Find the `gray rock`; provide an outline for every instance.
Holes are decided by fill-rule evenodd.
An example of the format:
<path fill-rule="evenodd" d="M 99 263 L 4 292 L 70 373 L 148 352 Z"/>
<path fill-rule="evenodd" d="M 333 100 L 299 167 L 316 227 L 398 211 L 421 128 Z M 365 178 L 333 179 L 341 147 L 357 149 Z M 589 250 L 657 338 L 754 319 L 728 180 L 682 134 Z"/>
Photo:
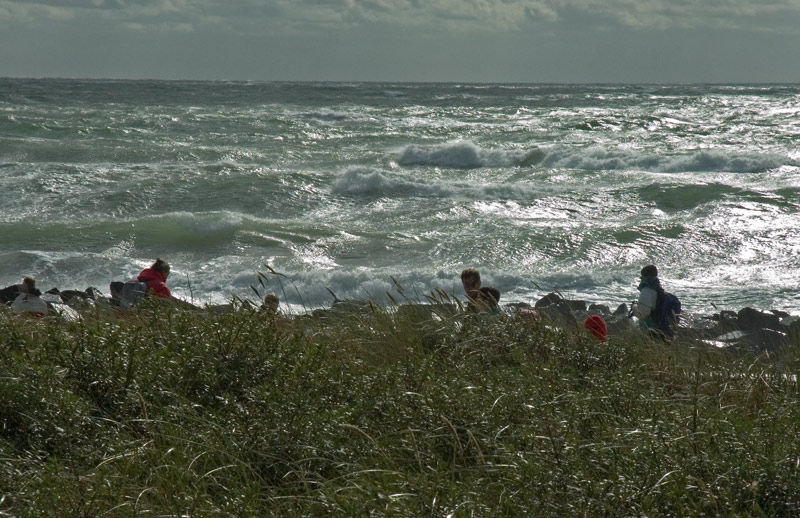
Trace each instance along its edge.
<path fill-rule="evenodd" d="M 586 301 L 578 300 L 571 300 L 565 299 L 562 303 L 566 303 L 570 310 L 575 311 L 586 311 L 587 307 Z"/>
<path fill-rule="evenodd" d="M 604 317 L 609 316 L 611 313 L 610 309 L 607 305 L 601 304 L 597 304 L 593 303 L 588 306 L 588 310 L 590 314 L 600 315 Z"/>
<path fill-rule="evenodd" d="M 537 308 L 538 313 L 543 317 L 551 321 L 555 324 L 567 327 L 576 326 L 578 323 L 575 313 L 569 304 L 562 300 L 562 301 L 557 304 Z"/>
<path fill-rule="evenodd" d="M 612 315 L 615 316 L 623 316 L 627 317 L 629 313 L 629 309 L 626 303 L 621 303 L 615 310 Z"/>
<path fill-rule="evenodd" d="M 737 323 L 740 329 L 748 331 L 758 329 L 768 329 L 782 331 L 783 327 L 778 316 L 774 314 L 762 312 L 749 307 L 745 307 L 737 313 Z"/>
<path fill-rule="evenodd" d="M 750 346 L 750 350 L 756 354 L 765 352 L 776 353 L 783 350 L 787 341 L 787 335 L 783 332 L 767 328 L 762 328 L 753 330 L 747 333 L 743 340 Z"/>
<path fill-rule="evenodd" d="M 552 292 L 543 297 L 535 303 L 534 307 L 538 309 L 540 308 L 544 308 L 561 303 L 564 299 L 556 293 Z"/>

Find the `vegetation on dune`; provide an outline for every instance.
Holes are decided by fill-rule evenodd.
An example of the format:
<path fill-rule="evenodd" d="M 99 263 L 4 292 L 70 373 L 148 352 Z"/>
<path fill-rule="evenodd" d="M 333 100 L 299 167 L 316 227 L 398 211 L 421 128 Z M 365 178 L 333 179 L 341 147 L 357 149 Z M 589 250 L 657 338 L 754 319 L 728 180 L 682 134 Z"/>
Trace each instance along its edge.
<path fill-rule="evenodd" d="M 780 357 L 756 357 L 688 342 L 658 343 L 635 337 L 599 344 L 581 329 L 562 329 L 518 318 L 469 318 L 444 312 L 432 318 L 409 311 L 375 308 L 342 318 L 274 317 L 241 306 L 228 313 L 144 309 L 119 318 L 86 315 L 73 323 L 49 317 L 37 321 L 0 310 L 0 516 L 288 516 L 317 515 L 442 516 L 796 516 L 800 511 L 800 393 L 796 376 L 800 347 L 791 345 Z"/>

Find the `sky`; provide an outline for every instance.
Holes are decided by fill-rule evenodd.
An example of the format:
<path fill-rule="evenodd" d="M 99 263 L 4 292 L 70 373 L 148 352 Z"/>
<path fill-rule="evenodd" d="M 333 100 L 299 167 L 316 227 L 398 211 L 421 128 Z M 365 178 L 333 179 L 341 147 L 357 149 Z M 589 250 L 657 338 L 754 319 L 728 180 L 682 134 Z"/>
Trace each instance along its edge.
<path fill-rule="evenodd" d="M 597 83 L 750 83 L 800 82 L 800 0 L 0 0 L 0 76 L 136 79 L 181 79 L 299 81 L 351 81 Z"/>

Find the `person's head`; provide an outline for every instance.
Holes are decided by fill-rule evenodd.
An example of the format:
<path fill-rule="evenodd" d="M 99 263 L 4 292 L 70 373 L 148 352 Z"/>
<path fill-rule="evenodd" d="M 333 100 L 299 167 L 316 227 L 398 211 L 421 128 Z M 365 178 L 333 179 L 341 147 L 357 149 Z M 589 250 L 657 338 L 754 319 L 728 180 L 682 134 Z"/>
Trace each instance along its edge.
<path fill-rule="evenodd" d="M 32 293 L 35 288 L 35 278 L 31 276 L 27 276 L 23 278 L 22 287 L 22 291 L 26 293 Z"/>
<path fill-rule="evenodd" d="M 278 311 L 279 307 L 279 300 L 278 296 L 274 293 L 267 293 L 263 298 L 263 307 L 268 310 L 274 313 Z"/>
<path fill-rule="evenodd" d="M 170 264 L 158 257 L 151 267 L 155 271 L 163 274 L 165 278 L 169 276 L 170 270 Z"/>
<path fill-rule="evenodd" d="M 654 265 L 648 265 L 644 267 L 643 267 L 641 271 L 641 276 L 642 278 L 649 277 L 657 277 L 658 275 L 658 271 L 656 266 Z"/>
<path fill-rule="evenodd" d="M 472 293 L 480 289 L 481 285 L 481 280 L 479 272 L 475 269 L 469 268 L 462 271 L 461 276 L 462 285 L 466 294 L 473 296 Z"/>

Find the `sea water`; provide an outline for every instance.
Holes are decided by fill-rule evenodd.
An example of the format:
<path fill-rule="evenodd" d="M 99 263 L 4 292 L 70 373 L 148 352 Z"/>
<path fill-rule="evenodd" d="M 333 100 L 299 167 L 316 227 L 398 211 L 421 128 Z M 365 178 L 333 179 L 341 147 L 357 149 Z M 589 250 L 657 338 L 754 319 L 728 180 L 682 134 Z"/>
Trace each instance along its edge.
<path fill-rule="evenodd" d="M 329 306 L 335 298 L 422 301 L 436 289 L 462 298 L 459 275 L 466 266 L 480 269 L 485 284 L 502 290 L 501 303 L 534 301 L 549 292 L 613 306 L 636 299 L 639 270 L 648 263 L 657 264 L 664 287 L 680 296 L 686 310 L 704 314 L 747 306 L 800 313 L 800 85 L 552 85 L 135 81 L 0 78 L 0 286 L 34 274 L 40 288 L 83 289 L 91 285 L 107 293 L 109 281 L 130 279 L 160 256 L 173 265 L 168 283 L 176 296 L 201 303 L 222 303 L 237 297 L 252 299 L 273 290 L 292 311 Z"/>

